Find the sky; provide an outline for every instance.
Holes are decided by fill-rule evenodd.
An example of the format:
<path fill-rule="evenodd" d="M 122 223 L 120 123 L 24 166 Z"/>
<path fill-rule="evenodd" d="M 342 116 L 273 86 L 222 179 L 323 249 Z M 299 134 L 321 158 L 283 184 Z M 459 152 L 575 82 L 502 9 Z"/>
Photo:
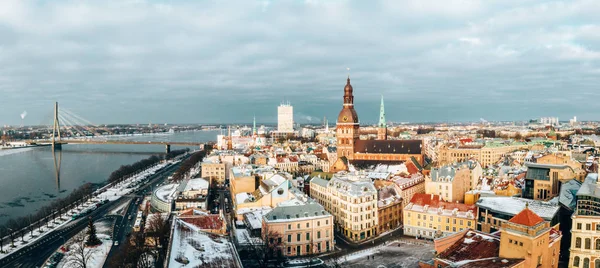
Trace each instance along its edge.
<path fill-rule="evenodd" d="M 93 123 L 250 123 L 254 114 L 260 123 L 276 122 L 277 105 L 288 100 L 294 107 L 295 121 L 299 123 L 318 123 L 326 116 L 333 123 L 342 106 L 343 89 L 349 73 L 354 88 L 355 104 L 361 123 L 374 123 L 378 120 L 380 97 L 384 95 L 387 120 L 395 122 L 436 122 L 518 120 L 553 116 L 565 121 L 576 115 L 579 120 L 600 120 L 600 0 L 568 1 L 509 0 L 317 1 L 151 1 L 147 0 L 53 1 L 1 0 L 0 5 L 0 124 L 48 124 L 55 100 L 63 108 Z"/>

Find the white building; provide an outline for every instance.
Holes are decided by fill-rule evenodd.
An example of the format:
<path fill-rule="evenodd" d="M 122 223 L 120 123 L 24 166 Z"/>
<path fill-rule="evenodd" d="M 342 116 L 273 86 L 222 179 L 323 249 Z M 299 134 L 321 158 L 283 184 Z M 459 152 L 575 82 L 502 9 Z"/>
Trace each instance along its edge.
<path fill-rule="evenodd" d="M 292 106 L 288 103 L 282 103 L 282 104 L 278 106 L 278 127 L 277 131 L 279 132 L 286 133 L 290 133 L 294 131 L 293 126 L 294 123 L 293 118 L 293 106 Z"/>

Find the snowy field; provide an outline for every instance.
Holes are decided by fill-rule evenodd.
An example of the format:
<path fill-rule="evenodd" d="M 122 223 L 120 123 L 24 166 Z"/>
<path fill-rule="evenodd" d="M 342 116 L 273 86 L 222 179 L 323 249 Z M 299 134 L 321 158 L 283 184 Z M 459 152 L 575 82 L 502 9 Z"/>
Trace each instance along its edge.
<path fill-rule="evenodd" d="M 87 249 L 91 255 L 87 264 L 87 268 L 100 268 L 102 267 L 111 248 L 113 243 L 111 239 L 112 230 L 112 226 L 110 221 L 102 221 L 94 223 L 96 228 L 98 237 L 103 244 Z M 75 243 L 74 239 L 70 239 L 66 244 L 72 244 L 68 247 L 69 251 L 65 252 L 65 257 L 58 263 L 57 268 L 67 268 L 76 266 L 75 261 L 76 257 L 74 255 L 79 244 Z M 87 228 L 80 233 L 86 234 Z"/>
<path fill-rule="evenodd" d="M 353 267 L 357 268 L 364 267 L 390 268 L 392 267 L 396 268 L 419 267 L 418 264 L 419 260 L 430 260 L 434 257 L 433 250 L 433 246 L 428 244 L 411 244 L 399 241 L 401 242 L 392 242 L 388 245 L 384 245 L 347 255 L 338 259 L 342 267 Z"/>

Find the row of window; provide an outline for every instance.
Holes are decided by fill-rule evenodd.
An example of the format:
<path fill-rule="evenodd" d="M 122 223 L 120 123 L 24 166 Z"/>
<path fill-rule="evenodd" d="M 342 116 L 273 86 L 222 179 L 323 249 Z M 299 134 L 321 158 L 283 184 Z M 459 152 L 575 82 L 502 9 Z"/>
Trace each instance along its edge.
<path fill-rule="evenodd" d="M 296 236 L 296 241 L 294 242 L 301 242 L 302 235 L 301 233 L 297 233 Z M 310 232 L 305 233 L 306 241 L 310 241 Z M 289 234 L 287 236 L 287 242 L 293 242 L 292 240 L 292 236 L 293 235 Z M 316 239 L 320 239 L 321 237 L 321 231 L 317 231 L 317 235 Z M 329 230 L 326 230 L 325 233 L 325 237 L 329 237 L 330 235 L 330 234 Z"/>
<path fill-rule="evenodd" d="M 321 224 L 321 220 L 317 220 L 316 222 L 316 224 L 318 228 Z M 310 222 L 307 222 L 306 224 L 306 228 L 310 228 Z M 290 224 L 288 224 L 288 230 L 291 230 L 292 229 L 292 225 Z M 329 221 L 327 218 L 325 221 L 325 225 L 329 225 Z M 300 229 L 301 227 L 300 223 L 297 224 L 297 229 Z"/>
<path fill-rule="evenodd" d="M 518 245 L 522 247 L 523 246 L 523 242 L 517 241 L 518 240 L 509 239 L 509 243 L 511 244 Z"/>
<path fill-rule="evenodd" d="M 297 255 L 301 255 L 302 253 L 301 249 L 303 248 L 301 246 L 297 246 L 294 248 L 295 250 L 296 251 L 292 252 L 292 247 L 288 246 L 287 249 L 287 255 L 293 255 L 294 252 Z M 321 243 L 317 243 L 312 253 L 319 253 L 323 250 L 322 249 Z M 305 248 L 306 249 L 304 253 L 306 254 L 311 253 L 311 245 L 306 245 Z M 330 242 L 326 240 L 325 251 L 329 251 L 330 249 Z"/>
<path fill-rule="evenodd" d="M 591 223 L 587 223 L 585 227 L 585 230 L 590 231 L 592 230 L 592 225 Z M 582 223 L 577 223 L 576 228 L 578 230 L 582 230 Z M 596 224 L 596 231 L 600 231 L 600 223 L 596 223 L 595 226 Z"/>
<path fill-rule="evenodd" d="M 580 264 L 581 260 L 579 256 L 575 256 L 577 257 L 574 257 L 573 266 L 576 267 L 580 267 L 581 263 Z M 590 259 L 586 257 L 583 261 L 583 268 L 590 268 Z M 600 268 L 600 259 L 596 259 L 594 263 L 594 268 Z"/>
<path fill-rule="evenodd" d="M 582 238 L 580 237 L 576 237 L 575 242 L 575 248 L 582 248 Z M 591 238 L 585 238 L 585 243 L 584 248 L 589 250 L 590 248 L 591 250 Z M 600 250 L 600 238 L 595 240 L 595 250 Z"/>

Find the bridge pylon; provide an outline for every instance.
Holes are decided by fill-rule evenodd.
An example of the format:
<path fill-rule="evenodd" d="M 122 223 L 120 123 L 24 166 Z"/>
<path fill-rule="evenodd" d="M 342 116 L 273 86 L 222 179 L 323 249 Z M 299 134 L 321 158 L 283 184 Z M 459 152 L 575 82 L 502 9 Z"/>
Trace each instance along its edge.
<path fill-rule="evenodd" d="M 61 137 L 60 130 L 60 126 L 58 114 L 59 110 L 58 106 L 58 102 L 55 102 L 54 109 L 54 119 L 52 137 L 52 149 L 61 149 L 61 145 L 60 141 Z M 58 136 L 55 135 L 58 134 Z"/>

